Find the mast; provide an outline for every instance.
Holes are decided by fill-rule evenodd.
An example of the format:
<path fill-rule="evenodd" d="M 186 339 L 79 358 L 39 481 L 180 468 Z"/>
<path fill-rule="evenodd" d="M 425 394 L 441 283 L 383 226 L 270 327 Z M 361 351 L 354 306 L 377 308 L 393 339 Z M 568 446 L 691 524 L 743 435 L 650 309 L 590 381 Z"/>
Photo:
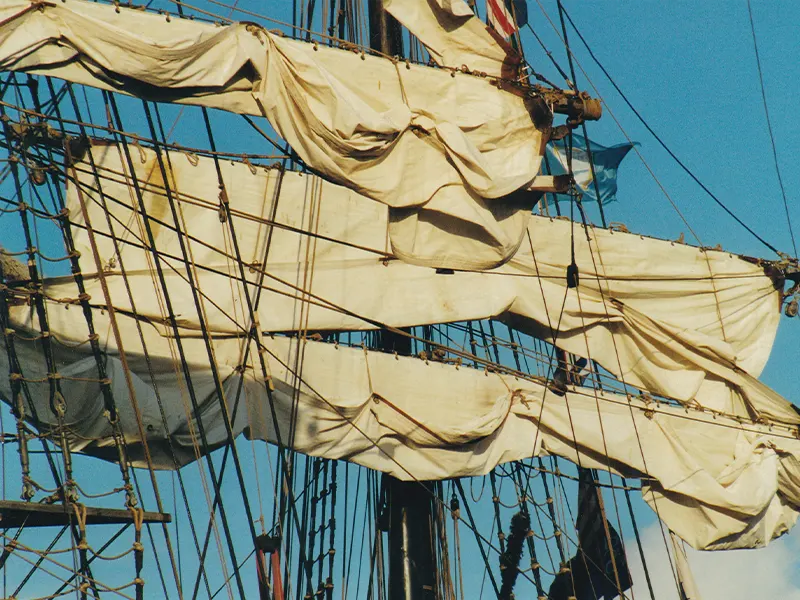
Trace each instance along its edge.
<path fill-rule="evenodd" d="M 383 484 L 386 495 L 386 508 L 388 512 L 389 577 L 388 600 L 430 600 L 435 598 L 435 571 L 433 559 L 433 538 L 432 533 L 433 517 L 431 487 L 427 482 L 404 482 L 384 473 Z M 402 30 L 399 22 L 384 9 L 384 0 L 369 0 L 370 47 L 386 55 L 394 56 L 403 54 Z M 380 333 L 380 345 L 383 350 L 408 356 L 412 353 L 411 338 L 383 329 Z"/>
<path fill-rule="evenodd" d="M 433 555 L 433 522 L 432 483 L 420 481 L 402 481 L 384 473 L 382 485 L 385 493 L 385 520 L 383 524 L 388 533 L 389 561 L 388 600 L 433 600 L 436 596 L 436 582 Z M 380 330 L 379 344 L 383 350 L 403 355 L 411 355 L 411 338 L 388 330 Z"/>
<path fill-rule="evenodd" d="M 401 24 L 391 15 L 384 9 L 384 0 L 369 0 L 369 10 L 370 44 L 371 49 L 378 51 L 386 55 L 392 56 L 401 55 L 403 51 L 402 34 Z"/>
<path fill-rule="evenodd" d="M 432 486 L 430 482 L 402 481 L 388 475 L 384 475 L 388 511 L 389 571 L 388 600 L 433 600 L 436 596 L 435 570 L 433 560 L 433 540 L 432 531 L 433 525 Z"/>

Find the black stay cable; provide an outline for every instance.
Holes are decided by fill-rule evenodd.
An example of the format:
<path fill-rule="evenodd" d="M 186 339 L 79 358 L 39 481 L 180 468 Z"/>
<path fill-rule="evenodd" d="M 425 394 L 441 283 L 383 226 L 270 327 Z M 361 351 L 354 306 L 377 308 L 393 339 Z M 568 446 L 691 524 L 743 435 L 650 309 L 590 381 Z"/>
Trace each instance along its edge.
<path fill-rule="evenodd" d="M 612 77 L 595 55 L 585 39 L 566 10 L 564 10 L 564 15 L 582 42 L 592 59 L 602 71 L 612 85 L 639 120 L 662 147 L 691 178 L 696 183 L 732 218 L 766 247 L 777 254 L 782 255 L 777 249 L 758 234 L 735 214 L 707 187 L 694 174 L 663 141 L 631 103 Z"/>
<path fill-rule="evenodd" d="M 481 537 L 477 534 L 478 530 L 476 525 L 465 494 L 460 479 L 455 479 L 454 481 L 468 516 L 470 528 L 475 534 L 475 538 L 488 573 L 495 595 L 499 598 L 500 591 L 496 579 L 489 563 L 489 560 L 483 545 Z"/>
<path fill-rule="evenodd" d="M 747 5 L 749 18 L 753 41 L 756 62 L 762 98 L 768 131 L 770 139 L 777 177 L 782 196 L 790 236 L 795 257 L 798 255 L 793 229 L 788 206 L 787 198 L 780 170 L 776 147 L 767 101 L 756 35 L 751 4 L 750 0 L 748 0 Z"/>

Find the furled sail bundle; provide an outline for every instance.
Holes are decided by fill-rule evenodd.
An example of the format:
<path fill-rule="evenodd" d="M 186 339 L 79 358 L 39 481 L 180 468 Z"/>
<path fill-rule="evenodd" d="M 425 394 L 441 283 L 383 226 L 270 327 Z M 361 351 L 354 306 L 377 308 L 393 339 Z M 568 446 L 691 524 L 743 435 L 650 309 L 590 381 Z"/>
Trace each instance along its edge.
<path fill-rule="evenodd" d="M 82 227 L 81 198 L 88 208 L 115 307 L 166 324 L 159 298 L 143 213 L 147 214 L 159 258 L 164 263 L 170 296 L 190 300 L 192 289 L 185 274 L 187 260 L 207 301 L 202 320 L 215 333 L 237 335 L 248 328 L 242 321 L 245 300 L 231 295 L 231 285 L 241 278 L 230 238 L 234 232 L 243 251 L 250 294 L 262 287 L 263 294 L 258 316 L 263 332 L 373 329 L 382 326 L 402 327 L 495 317 L 577 355 L 593 359 L 627 383 L 662 396 L 751 419 L 768 419 L 796 425 L 800 417 L 786 400 L 757 380 L 768 358 L 780 316 L 779 274 L 767 275 L 763 266 L 730 254 L 573 224 L 567 221 L 533 216 L 528 226 L 525 244 L 510 262 L 493 271 L 444 273 L 395 260 L 387 240 L 393 224 L 387 207 L 315 177 L 227 161 L 219 163 L 234 222 L 233 230 L 219 221 L 219 184 L 212 159 L 165 151 L 171 195 L 168 199 L 156 154 L 150 149 L 130 147 L 132 174 L 123 147 L 97 144 L 92 152 L 101 180 L 102 196 L 88 161 L 77 163 L 67 193 L 69 210 Z M 188 309 L 180 314 L 178 323 L 185 335 L 200 335 L 198 312 Z M 572 290 L 565 279 L 574 246 L 581 284 Z M 126 279 L 138 289 L 154 290 L 136 299 L 135 312 L 125 291 Z M 52 283 L 49 290 L 56 297 L 74 297 L 73 285 Z M 91 255 L 87 236 L 76 234 L 76 244 L 86 256 Z M 98 281 L 88 283 L 95 304 L 103 306 Z M 124 265 L 117 264 L 114 237 L 119 241 Z M 191 256 L 183 257 L 179 240 L 185 240 Z M 133 188 L 141 190 L 142 209 Z M 179 208 L 177 225 L 170 210 Z"/>
<path fill-rule="evenodd" d="M 452 268 L 490 268 L 506 261 L 520 246 L 530 212 L 539 195 L 524 192 L 537 177 L 553 114 L 542 99 L 516 89 L 500 89 L 494 79 L 390 60 L 358 52 L 289 39 L 247 23 L 222 27 L 77 0 L 56 3 L 16 0 L 0 8 L 0 69 L 36 73 L 158 101 L 184 103 L 265 117 L 308 166 L 326 177 L 391 207 L 391 242 L 396 255 L 412 263 Z M 456 27 L 448 37 L 428 42 L 433 49 L 452 46 L 477 25 L 469 18 L 464 28 Z M 411 10 L 407 26 L 433 18 L 427 11 L 415 16 Z M 472 37 L 460 41 L 467 47 Z M 490 44 L 483 33 L 483 46 Z"/>
<path fill-rule="evenodd" d="M 176 341 L 149 324 L 117 312 L 116 317 L 133 381 L 128 389 L 113 336 L 103 338 L 107 368 L 129 454 L 135 464 L 146 465 L 139 431 L 145 431 L 153 467 L 175 468 L 200 456 L 199 422 L 210 449 L 228 441 L 226 419 L 233 433 L 287 445 L 308 455 L 346 459 L 403 479 L 429 480 L 485 474 L 498 464 L 544 454 L 560 455 L 581 465 L 644 480 L 643 495 L 669 527 L 695 547 L 711 549 L 763 546 L 793 525 L 800 509 L 800 442 L 793 427 L 745 423 L 741 419 L 588 388 L 573 387 L 563 397 L 553 394 L 545 383 L 508 374 L 294 338 L 262 338 L 268 373 L 261 371 L 245 336 L 210 338 L 214 361 L 210 364 L 205 339 L 181 338 L 181 349 L 191 377 L 183 379 Z M 67 409 L 65 417 L 74 449 L 116 460 L 114 444 L 84 323 L 75 318 L 69 304 L 48 301 L 48 319 Z M 47 374 L 35 336 L 35 313 L 25 305 L 11 308 L 11 322 L 18 334 L 15 345 L 38 415 L 28 417 L 45 430 L 57 419 L 49 410 Z M 96 309 L 92 317 L 98 331 L 110 331 L 109 315 Z M 8 379 L 0 379 L 0 396 L 9 401 Z M 194 393 L 198 410 L 190 404 L 188 388 Z M 7 369 L 5 352 L 0 357 L 0 368 Z M 224 400 L 219 402 L 217 382 Z"/>

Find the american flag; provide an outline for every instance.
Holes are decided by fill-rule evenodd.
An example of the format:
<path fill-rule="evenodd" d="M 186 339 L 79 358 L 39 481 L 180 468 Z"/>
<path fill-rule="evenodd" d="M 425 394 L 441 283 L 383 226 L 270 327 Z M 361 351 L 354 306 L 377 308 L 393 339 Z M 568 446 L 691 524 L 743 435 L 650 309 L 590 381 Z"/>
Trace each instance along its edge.
<path fill-rule="evenodd" d="M 523 23 L 521 22 L 520 15 L 516 15 L 518 19 L 515 19 L 511 7 L 511 3 L 504 0 L 486 0 L 486 9 L 487 21 L 502 37 L 507 38 L 513 35 Z M 525 16 L 527 21 L 527 13 Z"/>

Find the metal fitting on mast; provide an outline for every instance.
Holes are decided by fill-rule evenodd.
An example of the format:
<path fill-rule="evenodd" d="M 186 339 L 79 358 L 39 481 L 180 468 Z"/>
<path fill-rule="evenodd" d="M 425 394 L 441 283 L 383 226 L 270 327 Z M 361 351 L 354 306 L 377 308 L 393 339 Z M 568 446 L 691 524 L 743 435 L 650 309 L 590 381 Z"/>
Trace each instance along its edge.
<path fill-rule="evenodd" d="M 567 124 L 574 128 L 575 127 L 586 121 L 595 121 L 600 119 L 602 115 L 602 105 L 599 99 L 593 98 L 586 92 L 577 92 L 570 90 L 548 90 L 545 97 L 551 105 L 553 112 L 557 114 L 564 114 L 568 116 Z"/>

